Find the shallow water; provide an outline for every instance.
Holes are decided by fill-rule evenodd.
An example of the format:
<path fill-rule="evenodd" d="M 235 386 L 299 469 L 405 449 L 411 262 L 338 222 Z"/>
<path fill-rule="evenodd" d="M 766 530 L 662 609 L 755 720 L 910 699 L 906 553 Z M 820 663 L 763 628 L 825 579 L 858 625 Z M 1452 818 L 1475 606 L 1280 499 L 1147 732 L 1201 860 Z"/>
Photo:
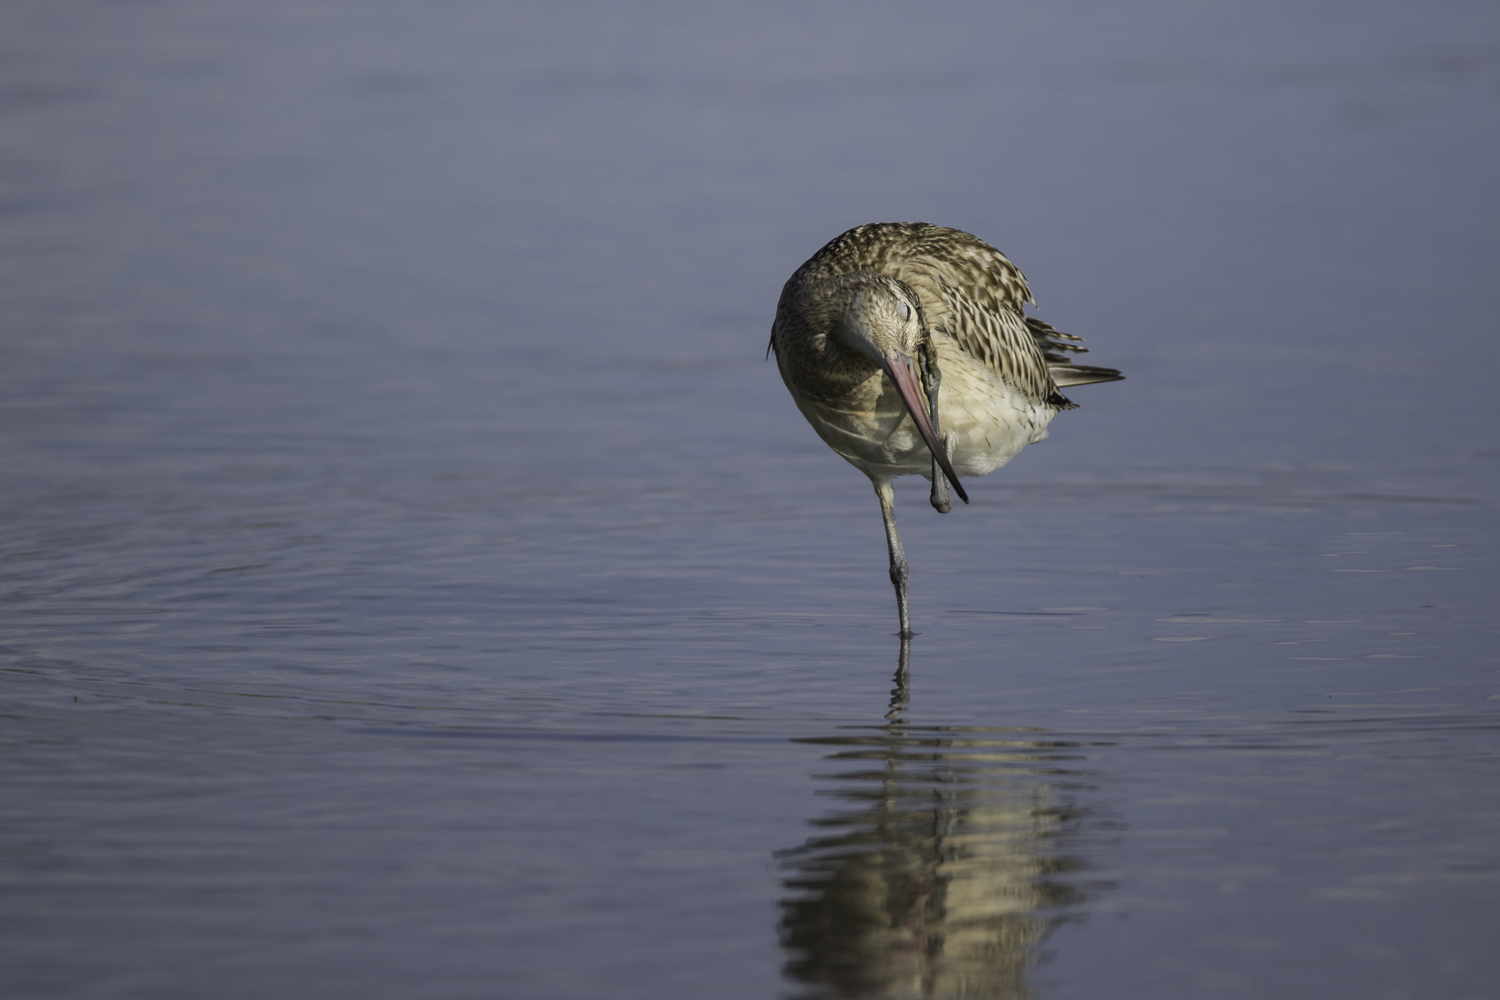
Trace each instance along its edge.
<path fill-rule="evenodd" d="M 1477 998 L 1490 995 L 1500 867 L 1500 676 L 1494 284 L 1500 17 L 1484 6 L 1110 5 L 620 5 L 46 2 L 0 12 L 0 443 L 1 993 L 8 997 L 1160 997 Z M 1129 379 L 1073 392 L 1081 405 L 946 518 L 929 510 L 920 482 L 897 484 L 917 631 L 903 672 L 875 497 L 805 426 L 762 352 L 780 282 L 825 239 L 872 219 L 923 219 L 973 230 L 1025 268 L 1047 318 Z"/>

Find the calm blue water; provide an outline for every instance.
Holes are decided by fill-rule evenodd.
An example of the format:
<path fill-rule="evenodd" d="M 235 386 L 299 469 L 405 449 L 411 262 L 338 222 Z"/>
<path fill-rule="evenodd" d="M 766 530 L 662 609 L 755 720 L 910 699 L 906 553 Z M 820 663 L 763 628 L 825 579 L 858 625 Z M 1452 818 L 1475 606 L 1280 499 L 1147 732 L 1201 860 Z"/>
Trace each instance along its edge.
<path fill-rule="evenodd" d="M 7 998 L 591 998 L 595 997 L 1484 998 L 1493 992 L 1500 875 L 1500 422 L 1494 389 L 1500 98 L 1500 12 L 1484 4 L 530 4 L 24 0 L 0 10 L 0 991 Z M 863 221 L 919 219 L 974 231 L 1026 269 L 1046 320 L 1079 335 L 1128 381 L 1080 388 L 1048 440 L 969 488 L 975 503 L 939 518 L 915 480 L 897 488 L 917 631 L 903 673 L 876 499 L 802 422 L 763 351 L 780 283 L 827 238 Z"/>

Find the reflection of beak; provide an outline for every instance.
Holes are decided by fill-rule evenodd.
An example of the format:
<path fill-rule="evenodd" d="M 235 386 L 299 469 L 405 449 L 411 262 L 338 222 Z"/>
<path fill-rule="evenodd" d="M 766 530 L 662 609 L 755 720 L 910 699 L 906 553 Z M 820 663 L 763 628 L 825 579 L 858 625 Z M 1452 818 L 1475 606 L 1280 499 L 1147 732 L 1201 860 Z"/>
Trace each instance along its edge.
<path fill-rule="evenodd" d="M 894 384 L 922 437 L 960 498 L 967 504 L 969 500 L 955 473 L 944 448 L 940 444 L 930 422 L 926 409 L 923 405 L 914 361 L 911 357 L 898 351 L 884 361 L 883 368 Z"/>

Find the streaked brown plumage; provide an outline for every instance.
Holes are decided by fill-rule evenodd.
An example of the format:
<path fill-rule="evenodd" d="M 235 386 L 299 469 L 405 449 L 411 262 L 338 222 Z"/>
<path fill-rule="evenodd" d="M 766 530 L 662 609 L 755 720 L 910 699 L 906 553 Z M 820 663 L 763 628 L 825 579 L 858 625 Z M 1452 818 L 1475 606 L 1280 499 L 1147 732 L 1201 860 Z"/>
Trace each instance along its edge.
<path fill-rule="evenodd" d="M 1061 393 L 1061 387 L 1121 379 L 1118 370 L 1073 364 L 1066 355 L 1084 351 L 1079 339 L 1024 314 L 1023 307 L 1033 301 L 1023 274 L 996 249 L 968 233 L 922 223 L 879 223 L 853 228 L 827 244 L 794 273 L 783 289 L 770 339 L 782 376 L 800 409 L 827 444 L 870 477 L 881 503 L 903 637 L 910 637 L 906 561 L 894 523 L 892 477 L 919 473 L 933 478 L 932 504 L 943 513 L 949 509 L 948 482 L 968 502 L 957 475 L 984 475 L 1005 463 L 1028 443 L 1043 439 L 1052 416 L 1075 405 Z"/>

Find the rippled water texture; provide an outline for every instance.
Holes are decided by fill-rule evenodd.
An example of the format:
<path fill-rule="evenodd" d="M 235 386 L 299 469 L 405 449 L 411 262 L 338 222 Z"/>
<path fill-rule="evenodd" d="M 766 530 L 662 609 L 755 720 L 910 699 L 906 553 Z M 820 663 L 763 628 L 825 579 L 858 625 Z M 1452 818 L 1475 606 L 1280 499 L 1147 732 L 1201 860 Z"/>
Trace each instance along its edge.
<path fill-rule="evenodd" d="M 1483 3 L 547 4 L 14 0 L 0 9 L 0 989 L 5 998 L 988 998 L 1476 1000 L 1494 995 L 1500 815 L 1496 220 L 1500 106 L 1500 13 Z M 877 504 L 866 481 L 815 439 L 762 354 L 780 284 L 821 243 L 855 223 L 916 218 L 974 231 L 1025 268 L 1046 318 L 1129 378 L 1072 392 L 1081 405 L 1002 472 L 967 482 L 975 503 L 940 518 L 916 481 L 897 488 L 918 638 L 900 649 Z"/>

